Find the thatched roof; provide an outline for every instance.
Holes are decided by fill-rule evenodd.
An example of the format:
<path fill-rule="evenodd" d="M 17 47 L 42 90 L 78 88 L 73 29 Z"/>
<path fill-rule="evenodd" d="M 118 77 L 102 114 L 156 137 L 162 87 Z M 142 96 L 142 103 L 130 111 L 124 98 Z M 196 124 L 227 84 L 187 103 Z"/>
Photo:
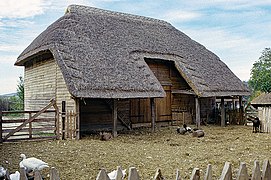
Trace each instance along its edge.
<path fill-rule="evenodd" d="M 262 94 L 251 101 L 251 104 L 254 106 L 270 106 L 271 104 L 271 93 L 262 93 Z"/>
<path fill-rule="evenodd" d="M 85 6 L 72 5 L 68 7 L 66 14 L 51 25 L 34 40 L 22 53 L 19 57 L 15 65 L 24 65 L 27 61 L 31 61 L 36 55 L 43 53 L 49 50 L 53 55 L 62 71 L 66 83 L 71 94 L 77 97 L 129 98 L 136 97 L 161 97 L 165 96 L 165 92 L 157 79 L 151 71 L 143 58 L 157 58 L 167 60 L 174 61 L 176 67 L 197 95 L 203 97 L 218 96 L 241 95 L 248 95 L 249 91 L 243 84 L 217 56 L 165 21 L 139 16 L 109 11 Z"/>

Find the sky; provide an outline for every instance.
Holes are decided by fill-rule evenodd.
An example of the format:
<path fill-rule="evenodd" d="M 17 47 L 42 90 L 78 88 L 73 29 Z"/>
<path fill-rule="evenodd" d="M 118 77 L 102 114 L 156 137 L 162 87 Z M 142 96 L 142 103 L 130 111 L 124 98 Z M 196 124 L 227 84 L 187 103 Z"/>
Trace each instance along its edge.
<path fill-rule="evenodd" d="M 240 80 L 247 81 L 250 77 L 250 71 L 253 65 L 259 58 L 264 49 L 271 46 L 271 0 L 257 0 L 253 1 L 249 0 L 18 0 L 0 0 L 0 95 L 10 93 L 16 92 L 19 76 L 24 76 L 24 67 L 14 66 L 15 61 L 22 51 L 43 31 L 51 24 L 59 18 L 63 16 L 68 5 L 73 4 L 85 5 L 103 9 L 139 15 L 164 20 L 170 23 L 175 27 L 219 56 L 222 61 L 227 65 Z"/>

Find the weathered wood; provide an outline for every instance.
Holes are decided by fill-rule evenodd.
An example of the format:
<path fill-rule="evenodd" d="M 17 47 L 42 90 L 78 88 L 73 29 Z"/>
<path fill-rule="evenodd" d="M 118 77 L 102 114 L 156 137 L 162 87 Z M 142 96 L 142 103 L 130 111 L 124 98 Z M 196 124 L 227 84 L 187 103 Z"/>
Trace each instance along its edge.
<path fill-rule="evenodd" d="M 113 126 L 113 133 L 112 131 L 113 137 L 115 137 L 117 136 L 117 113 L 118 115 L 117 110 L 117 100 L 115 99 L 113 99 L 113 107 L 112 112 Z"/>
<path fill-rule="evenodd" d="M 259 162 L 260 161 L 256 160 L 255 159 L 254 164 L 252 172 L 252 176 L 251 180 L 261 180 L 261 172 Z"/>
<path fill-rule="evenodd" d="M 155 106 L 155 102 L 154 98 L 150 98 L 150 102 L 151 106 L 150 104 L 151 110 L 151 129 L 153 133 L 155 130 L 155 125 L 156 117 Z"/>
<path fill-rule="evenodd" d="M 105 170 L 106 169 L 101 169 L 99 172 L 98 176 L 97 176 L 96 180 L 110 180 Z"/>
<path fill-rule="evenodd" d="M 60 180 L 59 174 L 58 173 L 55 167 L 52 167 L 50 171 L 50 180 Z"/>
<path fill-rule="evenodd" d="M 174 180 L 181 180 L 181 177 L 179 169 L 177 169 L 176 172 L 176 179 Z"/>
<path fill-rule="evenodd" d="M 232 180 L 232 171 L 231 164 L 229 162 L 225 162 L 224 169 L 223 167 L 222 173 L 220 179 L 221 180 Z"/>
<path fill-rule="evenodd" d="M 140 178 L 136 168 L 134 167 L 130 167 L 129 170 L 128 180 L 140 180 Z"/>
<path fill-rule="evenodd" d="M 66 139 L 66 122 L 65 121 L 67 117 L 66 116 L 66 102 L 64 101 L 62 101 L 62 107 L 61 105 L 62 109 L 61 113 L 62 119 L 62 129 L 61 127 L 62 131 L 62 139 Z"/>
<path fill-rule="evenodd" d="M 240 165 L 239 172 L 238 170 L 237 176 L 237 180 L 248 180 L 249 178 L 247 171 L 246 164 L 243 162 L 241 162 Z"/>
<path fill-rule="evenodd" d="M 209 164 L 207 166 L 206 174 L 205 172 L 204 180 L 212 180 L 212 166 L 213 165 Z"/>
<path fill-rule="evenodd" d="M 263 164 L 262 173 L 262 180 L 270 180 L 271 178 L 271 172 L 269 160 L 264 160 Z"/>
<path fill-rule="evenodd" d="M 224 127 L 225 127 L 226 124 L 225 119 L 225 110 L 224 97 L 222 97 L 221 100 L 221 126 Z"/>
<path fill-rule="evenodd" d="M 32 122 L 29 122 L 29 137 L 31 140 L 32 136 Z M 30 112 L 29 115 L 29 120 L 31 118 L 32 114 Z"/>
<path fill-rule="evenodd" d="M 5 141 L 6 140 L 15 133 L 22 129 L 27 124 L 32 121 L 41 114 L 49 108 L 55 103 L 55 100 L 52 99 L 49 104 L 40 111 L 33 116 L 29 119 L 27 120 L 19 126 L 14 130 L 5 136 L 3 140 Z"/>
<path fill-rule="evenodd" d="M 196 115 L 196 127 L 199 128 L 200 126 L 200 109 L 199 98 L 197 97 L 195 97 L 195 101 Z"/>
<path fill-rule="evenodd" d="M 116 176 L 115 180 L 123 180 L 124 177 L 122 169 L 119 165 L 117 168 Z"/>
<path fill-rule="evenodd" d="M 28 180 L 27 175 L 26 177 L 26 172 L 23 166 L 22 168 L 21 166 L 20 171 L 20 180 Z"/>
<path fill-rule="evenodd" d="M 18 119 L 12 120 L 14 119 L 10 119 L 6 120 L 2 120 L 2 124 L 15 123 L 21 123 L 26 121 L 28 119 Z M 55 118 L 37 118 L 33 120 L 32 123 L 35 122 L 54 122 L 55 120 Z"/>
<path fill-rule="evenodd" d="M 164 180 L 163 176 L 162 175 L 161 170 L 158 168 L 156 171 L 155 175 L 154 176 L 154 180 Z"/>
<path fill-rule="evenodd" d="M 200 180 L 200 169 L 198 168 L 194 168 L 192 172 L 192 174 L 190 178 L 190 180 Z"/>
<path fill-rule="evenodd" d="M 80 125 L 80 102 L 78 98 L 76 98 L 76 103 L 75 101 L 76 105 L 76 139 L 79 140 L 80 138 L 80 129 L 79 131 Z"/>
<path fill-rule="evenodd" d="M 35 170 L 34 173 L 34 180 L 43 180 L 43 179 L 39 171 L 37 170 Z"/>
<path fill-rule="evenodd" d="M 59 122 L 60 124 L 59 118 L 60 114 L 59 109 L 56 103 L 54 103 L 53 106 L 55 110 L 55 124 L 56 130 L 55 128 L 55 133 L 57 137 L 57 139 L 61 139 L 60 134 L 60 126 Z"/>

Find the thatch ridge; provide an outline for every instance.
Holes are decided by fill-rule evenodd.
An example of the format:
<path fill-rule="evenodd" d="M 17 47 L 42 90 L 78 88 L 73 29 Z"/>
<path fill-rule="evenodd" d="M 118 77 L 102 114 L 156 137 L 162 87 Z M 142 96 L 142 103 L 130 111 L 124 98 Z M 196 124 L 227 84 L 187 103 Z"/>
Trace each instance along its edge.
<path fill-rule="evenodd" d="M 57 62 L 62 72 L 70 93 L 76 97 L 130 98 L 143 97 L 164 97 L 165 93 L 161 85 L 144 60 L 144 58 L 155 57 L 160 59 L 173 61 L 176 67 L 198 96 L 203 97 L 237 95 L 249 95 L 249 90 L 216 55 L 165 21 L 134 15 L 109 11 L 85 6 L 72 5 L 68 7 L 66 14 L 51 25 L 32 42 L 22 53 L 19 57 L 15 65 L 24 65 L 25 62 L 31 60 L 32 56 L 42 51 L 50 50 Z"/>
<path fill-rule="evenodd" d="M 263 93 L 251 101 L 251 104 L 254 105 L 271 105 L 271 93 Z"/>

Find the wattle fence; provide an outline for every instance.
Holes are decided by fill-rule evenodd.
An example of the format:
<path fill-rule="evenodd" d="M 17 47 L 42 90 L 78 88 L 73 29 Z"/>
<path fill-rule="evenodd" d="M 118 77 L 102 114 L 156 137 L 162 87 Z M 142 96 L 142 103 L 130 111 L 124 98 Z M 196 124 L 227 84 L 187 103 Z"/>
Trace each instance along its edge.
<path fill-rule="evenodd" d="M 241 161 L 239 169 L 235 177 L 233 177 L 232 170 L 232 166 L 230 162 L 225 162 L 225 164 L 220 177 L 219 180 L 271 180 L 271 172 L 269 160 L 264 160 L 262 170 L 260 168 L 259 161 L 255 160 L 251 176 L 249 176 L 245 163 Z M 114 178 L 110 179 L 105 169 L 101 169 L 97 175 L 96 180 L 121 180 L 125 179 L 132 180 L 139 180 L 141 179 L 139 175 L 138 170 L 134 167 L 130 167 L 129 170 L 128 175 L 123 175 L 123 172 L 120 166 L 118 166 L 115 174 Z M 190 180 L 201 180 L 199 179 L 208 180 L 213 180 L 212 173 L 212 165 L 208 164 L 205 174 L 202 175 L 199 168 L 194 168 L 191 175 Z M 53 166 L 50 170 L 50 180 L 60 180 L 60 176 L 56 169 Z M 161 169 L 157 169 L 155 174 L 153 180 L 164 180 L 163 174 Z M 22 167 L 20 170 L 20 180 L 28 180 L 24 169 Z M 34 171 L 34 180 L 42 180 L 42 177 L 39 171 Z M 182 180 L 179 170 L 177 170 L 174 180 Z M 7 178 L 5 179 L 9 179 L 9 174 L 6 174 Z M 80 176 L 75 178 L 80 179 Z"/>

